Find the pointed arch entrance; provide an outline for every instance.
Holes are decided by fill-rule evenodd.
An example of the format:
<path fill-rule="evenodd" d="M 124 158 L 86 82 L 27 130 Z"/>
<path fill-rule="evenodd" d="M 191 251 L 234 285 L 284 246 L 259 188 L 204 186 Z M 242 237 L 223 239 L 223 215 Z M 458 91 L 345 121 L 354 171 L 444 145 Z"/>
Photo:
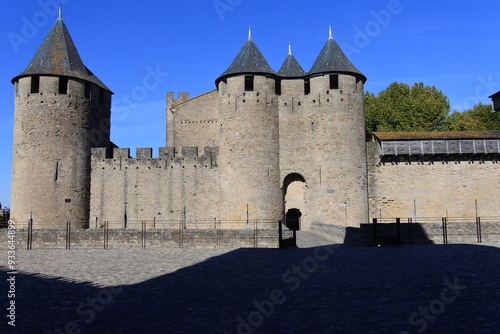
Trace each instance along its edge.
<path fill-rule="evenodd" d="M 298 230 L 303 229 L 304 222 L 306 214 L 306 183 L 305 179 L 301 174 L 295 173 L 291 173 L 284 178 L 283 185 L 284 207 L 284 214 L 286 221 L 286 225 L 291 229 Z"/>

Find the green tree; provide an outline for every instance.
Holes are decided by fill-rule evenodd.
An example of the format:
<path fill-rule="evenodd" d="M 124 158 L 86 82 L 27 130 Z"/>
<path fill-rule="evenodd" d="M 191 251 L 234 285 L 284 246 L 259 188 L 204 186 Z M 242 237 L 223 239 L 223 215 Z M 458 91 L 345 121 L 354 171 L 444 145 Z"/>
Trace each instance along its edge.
<path fill-rule="evenodd" d="M 394 82 L 385 90 L 380 92 L 377 96 L 369 92 L 365 93 L 365 103 L 366 125 L 368 133 L 390 131 L 432 131 L 442 127 L 445 119 L 450 110 L 448 98 L 440 91 L 433 86 L 426 86 L 422 83 L 416 83 L 411 87 L 407 84 Z"/>
<path fill-rule="evenodd" d="M 462 112 L 455 111 L 447 117 L 441 130 L 450 131 L 469 131 L 492 130 L 500 130 L 500 112 L 494 112 L 490 104 L 484 104 L 480 103 L 473 106 L 472 108 Z"/>

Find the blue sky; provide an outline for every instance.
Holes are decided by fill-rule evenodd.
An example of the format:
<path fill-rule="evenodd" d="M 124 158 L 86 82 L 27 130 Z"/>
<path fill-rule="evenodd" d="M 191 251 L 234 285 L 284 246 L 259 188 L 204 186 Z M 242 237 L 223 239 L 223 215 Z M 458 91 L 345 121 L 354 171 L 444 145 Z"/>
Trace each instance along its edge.
<path fill-rule="evenodd" d="M 328 37 L 328 26 L 332 24 L 333 36 L 359 70 L 368 77 L 365 90 L 376 93 L 396 81 L 411 84 L 421 81 L 428 85 L 434 85 L 449 97 L 452 109 L 462 111 L 478 102 L 489 103 L 488 96 L 500 90 L 500 19 L 500 4 L 497 0 L 469 1 L 432 1 L 412 0 L 340 1 L 252 0 L 132 1 L 63 0 L 63 18 L 85 64 L 114 92 L 112 114 L 112 140 L 120 147 L 153 147 L 156 155 L 158 147 L 165 146 L 165 95 L 166 91 L 187 92 L 195 96 L 215 88 L 214 81 L 230 64 L 247 38 L 248 25 L 252 27 L 253 39 L 271 66 L 277 71 L 286 57 L 290 41 L 295 56 L 305 70 L 309 70 Z M 23 71 L 57 18 L 56 0 L 7 1 L 3 5 L 0 23 L 0 63 L 3 69 L 0 73 L 0 203 L 10 205 L 10 184 L 13 118 L 13 87 L 10 80 Z M 157 74 L 155 84 L 143 82 L 152 72 Z"/>

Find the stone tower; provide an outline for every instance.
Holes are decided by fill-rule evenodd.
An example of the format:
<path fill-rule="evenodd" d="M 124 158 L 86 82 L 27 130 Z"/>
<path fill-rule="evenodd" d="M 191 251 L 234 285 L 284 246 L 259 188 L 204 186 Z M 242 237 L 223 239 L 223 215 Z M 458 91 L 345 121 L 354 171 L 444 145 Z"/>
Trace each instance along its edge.
<path fill-rule="evenodd" d="M 365 133 L 363 86 L 366 78 L 348 59 L 333 38 L 330 30 L 330 36 L 309 72 L 305 73 L 290 52 L 279 73 L 282 78 L 279 100 L 280 138 L 279 148 L 280 152 L 281 180 L 286 202 L 286 209 L 296 209 L 301 211 L 302 219 L 306 229 L 316 222 L 325 222 L 330 224 L 356 226 L 367 221 L 368 213 Z"/>
<path fill-rule="evenodd" d="M 83 63 L 60 15 L 25 70 L 19 75 L 12 79 L 15 89 L 15 109 L 13 151 L 13 167 L 11 197 L 12 220 L 25 222 L 32 214 L 35 221 L 61 227 L 65 221 L 71 221 L 81 227 L 85 226 L 89 218 L 90 178 L 90 147 L 109 147 L 111 92 Z"/>
<path fill-rule="evenodd" d="M 219 112 L 220 131 L 219 136 L 220 204 L 220 220 L 245 220 L 276 221 L 282 216 L 282 195 L 279 183 L 279 133 L 278 100 L 276 93 L 279 78 L 274 70 L 270 67 L 253 41 L 249 30 L 248 39 L 230 66 L 216 81 L 220 103 Z"/>

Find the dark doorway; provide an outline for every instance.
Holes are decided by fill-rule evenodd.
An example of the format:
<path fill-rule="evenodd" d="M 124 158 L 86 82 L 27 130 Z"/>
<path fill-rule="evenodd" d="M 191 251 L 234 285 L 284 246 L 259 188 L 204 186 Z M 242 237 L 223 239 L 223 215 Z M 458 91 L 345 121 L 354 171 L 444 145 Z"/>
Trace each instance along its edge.
<path fill-rule="evenodd" d="M 292 208 L 287 211 L 285 216 L 286 220 L 286 225 L 289 229 L 294 230 L 300 230 L 300 218 L 302 214 L 300 210 L 296 208 Z"/>

